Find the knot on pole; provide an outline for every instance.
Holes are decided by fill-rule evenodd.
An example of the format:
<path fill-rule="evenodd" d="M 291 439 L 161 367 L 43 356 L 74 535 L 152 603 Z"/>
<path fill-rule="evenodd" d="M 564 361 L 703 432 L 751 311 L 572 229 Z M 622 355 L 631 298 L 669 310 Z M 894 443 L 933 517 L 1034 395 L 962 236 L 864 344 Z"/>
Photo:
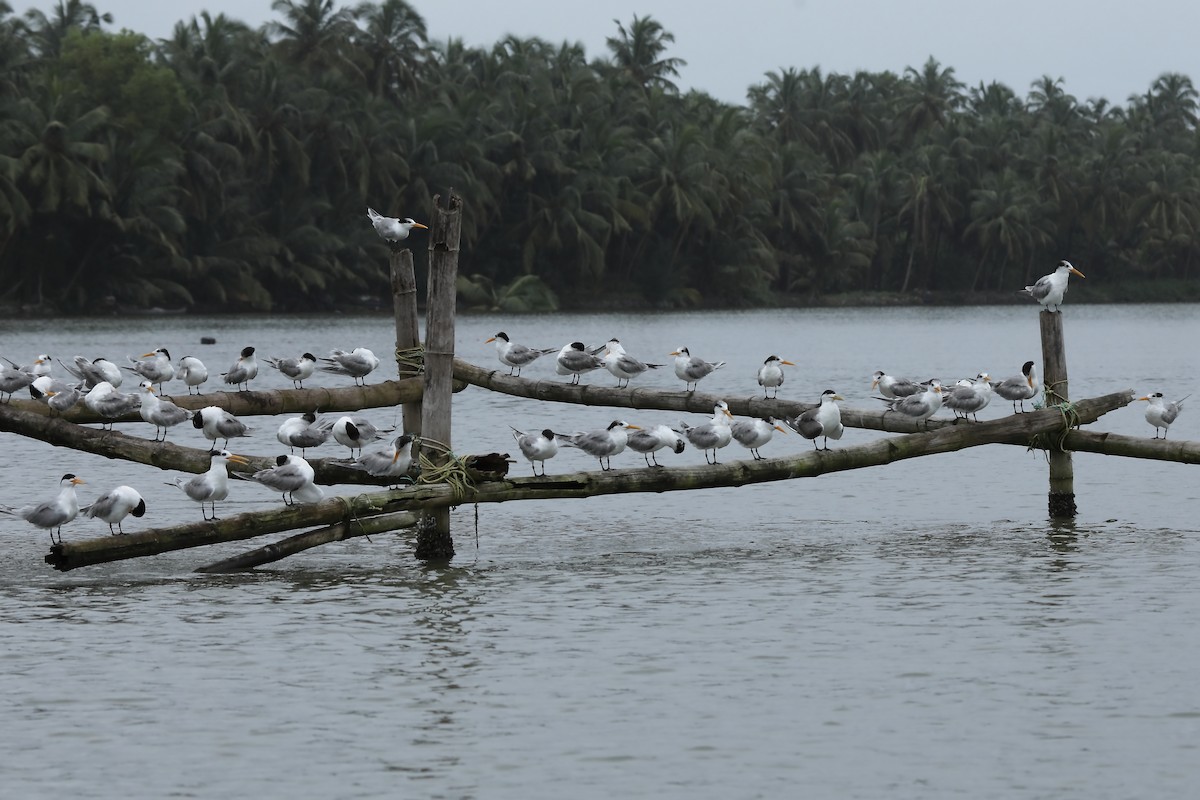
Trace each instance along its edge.
<path fill-rule="evenodd" d="M 1043 389 L 1046 407 L 1053 407 L 1056 403 L 1061 404 L 1067 402 L 1067 398 L 1058 393 L 1058 387 L 1067 383 L 1066 379 L 1048 382 L 1044 384 Z"/>
<path fill-rule="evenodd" d="M 1063 425 L 1062 430 L 1036 434 L 1032 437 L 1027 450 L 1041 449 L 1046 451 L 1055 450 L 1064 451 L 1065 439 L 1072 429 L 1078 428 L 1081 424 L 1076 404 L 1067 401 L 1047 406 L 1046 408 L 1058 410 L 1063 419 Z"/>
<path fill-rule="evenodd" d="M 457 500 L 465 497 L 468 489 L 474 487 L 468 471 L 464 458 L 456 456 L 445 443 L 421 437 L 421 451 L 419 459 L 420 475 L 416 481 L 423 484 L 444 483 L 450 486 L 453 495 Z M 426 448 L 447 457 L 446 461 L 436 465 L 425 453 Z"/>
<path fill-rule="evenodd" d="M 401 349 L 397 348 L 395 352 L 395 359 L 399 368 L 412 374 L 421 374 L 424 370 L 425 362 L 424 358 L 425 352 L 423 346 L 419 345 L 411 348 Z"/>

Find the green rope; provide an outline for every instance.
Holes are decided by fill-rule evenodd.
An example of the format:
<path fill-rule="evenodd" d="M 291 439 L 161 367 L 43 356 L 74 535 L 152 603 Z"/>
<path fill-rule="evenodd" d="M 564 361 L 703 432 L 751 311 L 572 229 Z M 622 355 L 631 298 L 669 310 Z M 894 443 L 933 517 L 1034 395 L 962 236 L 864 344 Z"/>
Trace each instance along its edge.
<path fill-rule="evenodd" d="M 1065 440 L 1070 431 L 1080 426 L 1081 422 L 1075 404 L 1067 401 L 1045 406 L 1059 411 L 1063 419 L 1063 428 L 1059 431 L 1035 434 L 1028 445 L 1027 451 L 1038 449 L 1046 451 L 1048 457 L 1049 450 L 1064 450 Z M 1049 399 L 1050 392 L 1048 390 L 1046 399 Z"/>
<path fill-rule="evenodd" d="M 401 373 L 408 373 L 414 375 L 423 373 L 425 365 L 424 352 L 424 348 L 421 344 L 415 347 L 406 349 L 397 349 L 394 355 L 399 369 Z"/>
<path fill-rule="evenodd" d="M 357 523 L 361 532 L 362 528 L 362 524 L 353 502 L 368 496 L 365 494 L 360 494 L 350 498 L 340 495 L 335 495 L 335 499 L 342 503 L 346 509 L 345 520 L 350 530 Z M 363 536 L 370 542 L 372 542 L 368 534 L 363 533 Z M 373 503 L 371 508 L 378 508 Z"/>
<path fill-rule="evenodd" d="M 469 489 L 473 488 L 473 483 L 470 478 L 465 463 L 465 457 L 457 457 L 445 443 L 422 437 L 419 460 L 420 472 L 417 482 L 423 484 L 444 483 L 450 485 L 454 498 L 459 499 L 465 497 Z M 448 457 L 443 463 L 435 464 L 426 454 L 427 448 Z"/>

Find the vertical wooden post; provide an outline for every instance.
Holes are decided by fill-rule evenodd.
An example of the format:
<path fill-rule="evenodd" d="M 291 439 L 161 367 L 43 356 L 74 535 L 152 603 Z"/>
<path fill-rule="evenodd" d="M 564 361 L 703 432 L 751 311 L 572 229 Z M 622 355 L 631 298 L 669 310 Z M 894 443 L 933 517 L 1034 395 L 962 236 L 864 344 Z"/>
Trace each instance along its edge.
<path fill-rule="evenodd" d="M 1063 313 L 1044 310 L 1040 314 L 1040 327 L 1043 361 L 1043 379 L 1047 406 L 1069 402 L 1068 379 L 1062 321 Z M 1073 518 L 1077 513 L 1073 483 L 1073 466 L 1070 452 L 1062 450 L 1055 441 L 1049 446 L 1049 482 L 1048 509 L 1051 518 Z"/>
<path fill-rule="evenodd" d="M 389 257 L 396 332 L 396 352 L 414 351 L 420 344 L 418 311 L 416 293 L 416 284 L 412 250 L 406 248 L 398 251 L 393 250 Z M 403 433 L 420 434 L 422 430 L 422 402 L 418 400 L 402 405 Z M 418 375 L 416 370 L 398 362 L 398 378 L 403 379 Z"/>
<path fill-rule="evenodd" d="M 452 376 L 455 333 L 456 286 L 461 225 L 462 200 L 451 190 L 447 207 L 443 209 L 440 195 L 434 197 L 434 210 L 429 239 L 429 280 L 426 311 L 425 372 L 422 425 L 422 438 L 451 445 Z M 430 511 L 418 526 L 416 557 L 423 560 L 447 561 L 453 557 L 454 551 L 449 522 L 449 507 Z M 441 454 L 425 451 L 425 455 L 435 464 L 446 459 Z"/>

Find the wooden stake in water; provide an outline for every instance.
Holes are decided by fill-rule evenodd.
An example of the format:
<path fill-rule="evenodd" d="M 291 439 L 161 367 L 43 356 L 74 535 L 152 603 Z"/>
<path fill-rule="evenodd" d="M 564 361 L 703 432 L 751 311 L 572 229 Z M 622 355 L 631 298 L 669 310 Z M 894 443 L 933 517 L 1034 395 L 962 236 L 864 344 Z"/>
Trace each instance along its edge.
<path fill-rule="evenodd" d="M 1051 405 L 1069 403 L 1068 379 L 1063 332 L 1062 313 L 1043 310 L 1040 314 L 1040 328 L 1043 359 L 1043 375 L 1046 404 Z M 1074 518 L 1077 512 L 1073 482 L 1073 469 L 1071 453 L 1062 449 L 1056 439 L 1049 447 L 1049 483 L 1048 510 L 1051 518 Z"/>
<path fill-rule="evenodd" d="M 434 210 L 429 239 L 430 250 L 425 353 L 425 388 L 423 401 L 422 438 L 441 443 L 449 450 L 451 442 L 451 416 L 455 328 L 456 286 L 463 200 L 451 191 L 447 207 L 443 209 L 440 196 L 434 197 Z M 430 511 L 418 526 L 416 557 L 423 560 L 447 561 L 453 557 L 454 551 L 449 522 L 449 507 Z M 436 465 L 450 457 L 423 447 L 422 453 Z"/>
<path fill-rule="evenodd" d="M 389 257 L 396 332 L 396 354 L 405 354 L 405 358 L 411 359 L 420 344 L 419 331 L 419 314 L 417 306 L 416 284 L 412 250 L 392 251 Z M 422 402 L 419 400 L 402 405 L 403 433 L 420 434 L 422 430 Z M 413 377 L 419 373 L 411 365 L 400 361 L 398 356 L 398 372 L 401 379 Z"/>

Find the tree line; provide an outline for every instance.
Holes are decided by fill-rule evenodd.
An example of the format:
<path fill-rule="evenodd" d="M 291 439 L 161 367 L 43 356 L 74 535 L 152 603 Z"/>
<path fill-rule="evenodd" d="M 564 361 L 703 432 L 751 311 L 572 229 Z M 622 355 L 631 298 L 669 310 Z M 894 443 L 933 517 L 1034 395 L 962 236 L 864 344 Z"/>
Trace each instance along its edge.
<path fill-rule="evenodd" d="M 21 16 L 0 0 L 0 303 L 80 313 L 158 307 L 218 310 L 318 310 L 380 297 L 387 291 L 387 251 L 364 217 L 368 205 L 393 216 L 427 218 L 431 196 L 453 189 L 465 199 L 460 292 L 466 305 L 514 310 L 636 304 L 657 308 L 811 302 L 842 293 L 980 293 L 1013 291 L 1068 257 L 1092 278 L 1170 297 L 1193 278 L 1200 249 L 1200 171 L 1197 167 L 1197 91 L 1186 75 L 1167 73 L 1123 105 L 1072 97 L 1058 78 L 1038 79 L 1023 98 L 1000 82 L 967 87 L 932 57 L 920 67 L 846 75 L 783 66 L 748 88 L 744 106 L 676 87 L 684 61 L 669 55 L 674 36 L 650 16 L 615 23 L 604 54 L 590 58 L 578 44 L 506 37 L 487 49 L 429 40 L 424 19 L 404 0 L 337 8 L 331 0 L 274 0 L 275 21 L 259 28 L 207 12 L 178 23 L 169 38 L 156 41 L 113 25 L 110 15 L 81 0 L 61 0 Z"/>

